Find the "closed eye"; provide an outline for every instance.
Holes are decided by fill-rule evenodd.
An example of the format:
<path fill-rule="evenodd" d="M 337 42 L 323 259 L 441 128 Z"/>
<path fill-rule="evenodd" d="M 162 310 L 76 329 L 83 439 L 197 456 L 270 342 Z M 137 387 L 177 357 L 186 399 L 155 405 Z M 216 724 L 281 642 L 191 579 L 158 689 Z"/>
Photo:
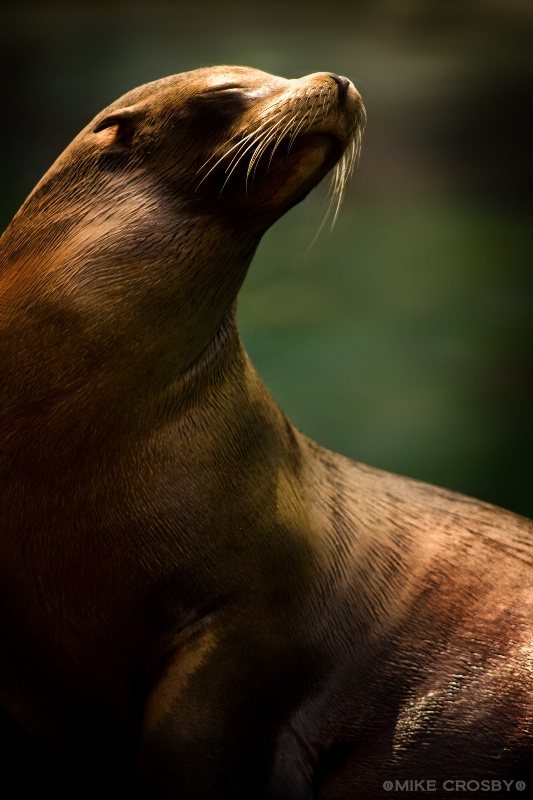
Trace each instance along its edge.
<path fill-rule="evenodd" d="M 209 88 L 204 90 L 203 94 L 206 94 L 218 92 L 222 92 L 232 90 L 242 90 L 245 88 L 241 85 L 232 83 L 223 84 Z"/>

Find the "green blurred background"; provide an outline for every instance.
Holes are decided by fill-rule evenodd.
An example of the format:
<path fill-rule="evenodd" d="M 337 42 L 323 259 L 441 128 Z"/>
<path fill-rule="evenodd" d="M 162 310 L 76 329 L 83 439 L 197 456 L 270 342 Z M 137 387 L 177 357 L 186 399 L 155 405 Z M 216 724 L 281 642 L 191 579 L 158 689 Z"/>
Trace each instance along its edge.
<path fill-rule="evenodd" d="M 533 361 L 531 238 L 531 106 L 533 82 L 533 4 L 527 0 L 407 0 L 275 2 L 152 2 L 21 2 L 4 5 L 0 25 L 2 99 L 1 116 L 1 221 L 3 229 L 37 180 L 69 141 L 100 109 L 133 86 L 173 73 L 217 63 L 245 64 L 290 78 L 325 69 L 349 76 L 362 93 L 369 117 L 361 161 L 333 233 L 325 229 L 310 248 L 327 206 L 324 186 L 278 223 L 265 237 L 241 295 L 239 313 L 242 335 L 257 368 L 276 399 L 301 430 L 327 446 L 377 466 L 457 489 L 533 517 L 531 408 Z"/>

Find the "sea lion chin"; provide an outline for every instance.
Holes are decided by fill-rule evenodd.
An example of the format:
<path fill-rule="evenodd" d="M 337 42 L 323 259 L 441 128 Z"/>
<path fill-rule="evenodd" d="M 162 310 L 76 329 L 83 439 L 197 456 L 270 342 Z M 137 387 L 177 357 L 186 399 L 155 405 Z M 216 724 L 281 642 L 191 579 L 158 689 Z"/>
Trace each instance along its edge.
<path fill-rule="evenodd" d="M 392 786 L 431 776 L 436 797 L 449 797 L 444 781 L 524 780 L 531 751 L 532 707 L 533 524 L 489 505 L 360 465 L 316 445 L 295 429 L 272 400 L 243 350 L 235 321 L 235 300 L 262 233 L 331 171 L 338 201 L 359 153 L 365 116 L 361 98 L 349 80 L 328 72 L 290 81 L 245 67 L 216 67 L 184 73 L 135 89 L 97 115 L 52 166 L 19 211 L 0 241 L 0 702 L 0 741 L 18 788 L 34 794 L 52 786 L 56 797 L 125 797 L 200 800 L 326 800 L 388 797 Z"/>

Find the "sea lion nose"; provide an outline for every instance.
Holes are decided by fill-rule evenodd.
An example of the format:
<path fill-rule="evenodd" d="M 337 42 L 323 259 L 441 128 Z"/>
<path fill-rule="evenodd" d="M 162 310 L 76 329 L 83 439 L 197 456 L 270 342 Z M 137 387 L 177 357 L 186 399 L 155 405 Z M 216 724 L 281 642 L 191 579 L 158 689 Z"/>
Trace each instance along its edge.
<path fill-rule="evenodd" d="M 337 85 L 338 89 L 338 93 L 339 103 L 342 108 L 345 105 L 349 86 L 350 86 L 350 81 L 346 77 L 338 75 L 334 73 L 327 73 Z"/>

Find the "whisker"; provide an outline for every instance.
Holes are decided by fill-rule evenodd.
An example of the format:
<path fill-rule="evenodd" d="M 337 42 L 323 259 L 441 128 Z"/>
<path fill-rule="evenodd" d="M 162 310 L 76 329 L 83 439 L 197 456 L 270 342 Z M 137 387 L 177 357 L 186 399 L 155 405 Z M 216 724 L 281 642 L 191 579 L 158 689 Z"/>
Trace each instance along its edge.
<path fill-rule="evenodd" d="M 236 149 L 240 148 L 251 136 L 255 135 L 255 130 L 242 139 L 240 137 L 239 140 L 220 157 L 206 173 L 201 180 L 199 186 L 214 170 L 220 164 Z M 220 148 L 197 170 L 197 174 L 215 157 L 220 150 Z"/>
<path fill-rule="evenodd" d="M 293 118 L 291 118 L 285 127 L 278 133 L 276 141 L 272 150 L 269 158 L 268 167 L 270 167 L 272 159 L 275 153 L 281 142 L 285 136 L 287 131 L 290 131 L 291 127 L 295 122 Z"/>
<path fill-rule="evenodd" d="M 330 228 L 330 232 L 336 223 L 349 180 L 357 164 L 360 154 L 362 139 L 362 133 L 359 125 L 354 135 L 341 159 L 335 167 L 333 173 L 328 192 L 330 197 L 327 209 L 322 221 L 306 252 L 310 250 L 321 233 L 328 219 L 331 215 L 332 209 L 335 208 Z"/>
<path fill-rule="evenodd" d="M 279 120 L 267 120 L 271 127 L 262 132 L 250 141 L 245 143 L 247 146 L 239 152 L 234 155 L 226 170 L 229 171 L 222 187 L 221 191 L 223 190 L 234 171 L 249 150 L 260 142 L 260 147 L 265 142 L 269 142 L 273 136 L 273 129 L 282 123 L 283 119 Z M 248 179 L 251 167 L 256 152 L 255 150 L 247 171 L 246 180 L 246 192 L 248 185 Z M 247 139 L 258 132 L 254 130 L 251 135 L 247 137 Z M 264 127 L 263 124 L 260 128 Z"/>
<path fill-rule="evenodd" d="M 274 153 L 288 126 L 292 125 L 293 119 L 290 120 L 281 131 L 277 131 L 277 128 L 284 122 L 286 117 L 285 116 L 277 122 L 270 132 L 271 135 L 264 140 L 254 153 L 250 162 L 247 174 L 247 179 L 253 169 L 253 174 L 255 174 L 258 164 L 261 158 L 270 144 L 275 140 L 276 140 L 267 165 L 270 166 L 271 160 Z"/>
<path fill-rule="evenodd" d="M 294 131 L 292 132 L 291 137 L 289 141 L 288 148 L 289 153 L 297 137 L 306 121 L 307 116 L 311 113 L 311 109 L 308 109 L 302 119 L 296 127 Z M 316 114 L 315 117 L 308 125 L 308 127 L 311 127 L 316 117 Z"/>
<path fill-rule="evenodd" d="M 243 138 L 248 138 L 256 133 L 264 127 L 272 123 L 272 119 L 268 117 L 262 123 L 253 127 L 249 126 L 240 131 L 231 138 L 230 141 L 235 138 L 238 138 L 237 145 L 239 145 L 242 140 L 242 135 L 248 131 L 251 131 Z M 263 115 L 268 114 L 273 108 L 277 114 L 279 110 L 277 102 L 273 101 L 263 109 Z M 210 160 L 216 156 L 216 152 L 202 165 L 205 166 Z M 224 146 L 225 145 L 221 145 L 218 151 Z"/>
<path fill-rule="evenodd" d="M 250 146 L 254 146 L 255 142 L 261 139 L 270 132 L 272 126 L 277 121 L 268 119 L 242 139 L 240 143 L 243 147 L 251 138 Z M 242 153 L 238 154 L 238 149 L 232 158 L 227 168 L 228 169 L 231 167 L 235 159 L 240 160 Z M 260 133 L 261 129 L 266 126 L 270 126 L 265 130 Z M 247 147 L 244 152 L 245 152 L 250 148 Z"/>
<path fill-rule="evenodd" d="M 271 128 L 261 133 L 256 139 L 252 140 L 244 150 L 240 153 L 236 159 L 234 157 L 231 162 L 233 165 L 225 180 L 222 189 L 225 186 L 231 175 L 247 152 L 254 146 L 259 144 L 259 147 L 263 147 L 264 143 L 269 143 L 273 137 L 273 128 L 277 127 L 283 120 L 279 120 L 278 122 L 274 122 Z M 248 180 L 253 163 L 256 156 L 257 150 L 255 150 L 249 163 L 246 176 L 246 192 L 248 185 Z"/>
<path fill-rule="evenodd" d="M 233 138 L 238 138 L 238 141 L 223 154 L 207 172 L 203 177 L 199 183 L 198 186 L 210 175 L 217 166 L 235 150 L 237 150 L 245 144 L 247 140 L 254 136 L 264 127 L 271 124 L 272 120 L 268 119 L 255 128 L 249 133 L 242 137 L 242 132 L 236 135 L 229 140 L 231 142 Z M 221 145 L 214 154 L 209 157 L 197 170 L 197 174 L 207 166 L 212 159 L 216 157 L 224 145 Z M 267 107 L 266 112 L 271 107 Z"/>

